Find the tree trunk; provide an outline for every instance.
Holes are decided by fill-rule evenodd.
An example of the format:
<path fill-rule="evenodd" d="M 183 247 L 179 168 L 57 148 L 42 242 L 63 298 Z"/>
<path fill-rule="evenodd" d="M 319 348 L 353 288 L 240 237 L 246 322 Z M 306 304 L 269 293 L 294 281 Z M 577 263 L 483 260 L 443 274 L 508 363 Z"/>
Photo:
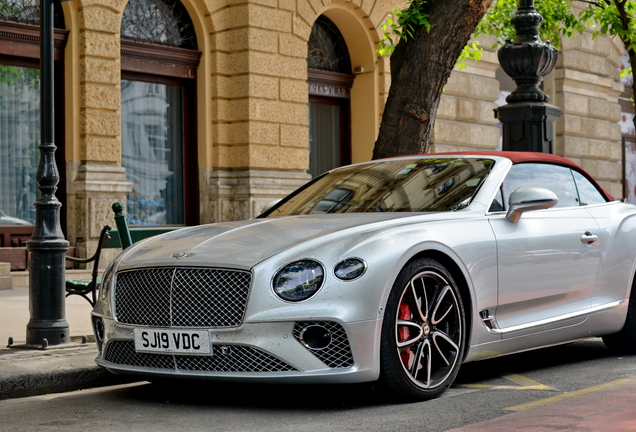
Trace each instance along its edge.
<path fill-rule="evenodd" d="M 632 66 L 632 87 L 631 85 L 632 91 L 632 106 L 635 102 L 636 92 L 636 78 L 636 69 Z M 636 65 L 636 51 L 633 49 L 627 49 L 628 57 L 629 55 L 630 65 L 635 65 Z M 636 131 L 636 116 L 634 116 L 633 121 L 634 127 Z M 626 47 L 629 45 L 625 45 Z"/>
<path fill-rule="evenodd" d="M 629 57 L 629 63 L 632 67 L 632 105 L 634 102 L 636 95 L 636 71 L 633 69 L 636 65 L 636 51 L 631 45 L 631 41 L 629 33 L 622 37 L 621 40 Z M 625 3 L 620 1 L 614 0 L 623 29 L 627 32 L 631 31 L 629 29 L 632 24 L 632 15 L 625 10 Z M 636 129 L 636 116 L 631 120 L 634 124 L 634 129 Z"/>
<path fill-rule="evenodd" d="M 429 0 L 425 12 L 431 25 L 430 33 L 423 27 L 416 31 L 413 39 L 399 41 L 391 58 L 391 84 L 382 119 L 379 135 L 374 148 L 373 159 L 395 156 L 426 153 L 429 148 L 433 130 L 433 126 L 442 91 L 463 48 L 493 0 Z"/>
<path fill-rule="evenodd" d="M 632 65 L 632 100 L 636 95 L 636 75 L 634 68 L 636 65 L 636 50 L 631 46 L 630 27 L 632 24 L 632 15 L 626 11 L 626 4 L 624 1 L 614 0 L 614 3 L 617 9 L 621 23 L 621 25 L 626 34 L 620 37 L 628 54 L 631 67 Z M 634 126 L 636 130 L 636 115 L 633 119 Z"/>

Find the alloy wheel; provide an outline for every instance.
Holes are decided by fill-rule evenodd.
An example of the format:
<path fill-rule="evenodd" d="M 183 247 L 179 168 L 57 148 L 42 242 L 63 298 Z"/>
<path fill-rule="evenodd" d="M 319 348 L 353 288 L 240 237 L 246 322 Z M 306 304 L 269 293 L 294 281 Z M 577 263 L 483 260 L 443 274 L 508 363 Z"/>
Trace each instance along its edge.
<path fill-rule="evenodd" d="M 448 377 L 455 372 L 455 366 L 459 360 L 460 346 L 462 342 L 463 322 L 460 305 L 455 290 L 442 274 L 432 269 L 414 275 L 404 288 L 399 302 L 395 326 L 395 338 L 398 357 L 404 371 L 415 385 L 424 389 L 433 389 L 446 383 Z"/>

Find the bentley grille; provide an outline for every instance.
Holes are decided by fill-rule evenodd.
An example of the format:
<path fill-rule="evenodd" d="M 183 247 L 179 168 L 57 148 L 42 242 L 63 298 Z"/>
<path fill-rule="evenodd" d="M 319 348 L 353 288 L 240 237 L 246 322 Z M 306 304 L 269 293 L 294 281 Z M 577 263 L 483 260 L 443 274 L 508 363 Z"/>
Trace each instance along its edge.
<path fill-rule="evenodd" d="M 119 272 L 117 276 L 115 290 L 115 312 L 117 321 L 127 324 L 172 327 L 236 327 L 242 324 L 251 282 L 251 272 L 217 269 L 185 268 L 153 268 Z"/>
<path fill-rule="evenodd" d="M 301 343 L 300 336 L 302 329 L 311 326 L 317 326 L 324 327 L 331 335 L 331 343 L 323 349 L 312 349 L 309 351 L 324 363 L 331 368 L 342 368 L 349 367 L 354 365 L 353 357 L 345 330 L 340 324 L 327 321 L 305 321 L 303 322 L 297 322 L 294 327 L 293 334 L 294 338 Z"/>
<path fill-rule="evenodd" d="M 179 371 L 241 372 L 272 372 L 295 371 L 294 367 L 283 361 L 257 348 L 239 345 L 214 345 L 213 356 L 196 356 L 163 354 L 139 353 L 135 351 L 134 341 L 115 341 L 110 342 L 107 346 L 104 358 L 108 362 L 116 364 L 166 370 Z"/>

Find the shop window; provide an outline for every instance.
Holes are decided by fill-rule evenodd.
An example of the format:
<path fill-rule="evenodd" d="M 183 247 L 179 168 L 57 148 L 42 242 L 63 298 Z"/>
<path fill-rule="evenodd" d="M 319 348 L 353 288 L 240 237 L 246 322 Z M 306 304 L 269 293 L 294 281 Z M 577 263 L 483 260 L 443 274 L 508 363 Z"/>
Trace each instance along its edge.
<path fill-rule="evenodd" d="M 0 223 L 16 225 L 33 225 L 35 221 L 35 208 L 33 204 L 37 199 L 38 192 L 35 174 L 39 160 L 39 152 L 37 146 L 40 142 L 39 95 L 39 70 L 35 69 L 8 65 L 0 65 L 0 151 L 3 156 L 0 160 L 0 176 L 2 184 L 0 191 Z"/>
<path fill-rule="evenodd" d="M 314 24 L 308 43 L 308 55 L 307 59 L 308 69 L 309 98 L 310 174 L 315 177 L 331 169 L 351 163 L 351 139 L 350 92 L 353 82 L 351 63 L 347 46 L 340 32 L 333 22 L 321 15 Z"/>
<path fill-rule="evenodd" d="M 39 59 L 40 53 L 39 2 L 32 0 L 5 0 L 0 2 L 0 79 L 0 164 L 0 247 L 23 247 L 31 235 L 35 221 L 35 202 L 40 193 L 37 187 L 37 170 L 40 158 L 40 90 Z M 55 46 L 54 50 L 55 100 L 55 141 L 57 148 L 55 156 L 60 178 L 55 196 L 62 202 L 61 219 L 62 230 L 66 232 L 66 200 L 64 144 L 64 97 L 63 52 L 68 34 L 65 27 L 60 4 L 56 1 L 54 8 Z M 5 256 L 3 260 L 11 259 Z"/>
<path fill-rule="evenodd" d="M 196 125 L 196 71 L 201 53 L 196 50 L 196 38 L 192 23 L 183 5 L 177 1 L 149 0 L 132 0 L 127 4 L 122 20 L 121 34 L 122 42 L 122 72 L 121 95 L 122 130 L 122 165 L 126 170 L 126 179 L 134 184 L 127 198 L 126 213 L 130 225 L 196 225 L 199 221 L 199 207 Z"/>

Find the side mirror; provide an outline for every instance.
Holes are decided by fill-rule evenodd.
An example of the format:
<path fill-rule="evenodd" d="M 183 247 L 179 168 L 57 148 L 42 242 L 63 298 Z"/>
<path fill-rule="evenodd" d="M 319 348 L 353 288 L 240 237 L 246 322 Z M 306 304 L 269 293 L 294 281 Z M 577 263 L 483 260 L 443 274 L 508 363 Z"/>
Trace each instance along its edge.
<path fill-rule="evenodd" d="M 517 223 L 524 212 L 528 211 L 544 209 L 550 208 L 558 203 L 558 198 L 553 192 L 547 189 L 536 187 L 521 187 L 514 190 L 511 194 L 509 200 L 509 209 L 506 217 L 513 223 Z"/>

